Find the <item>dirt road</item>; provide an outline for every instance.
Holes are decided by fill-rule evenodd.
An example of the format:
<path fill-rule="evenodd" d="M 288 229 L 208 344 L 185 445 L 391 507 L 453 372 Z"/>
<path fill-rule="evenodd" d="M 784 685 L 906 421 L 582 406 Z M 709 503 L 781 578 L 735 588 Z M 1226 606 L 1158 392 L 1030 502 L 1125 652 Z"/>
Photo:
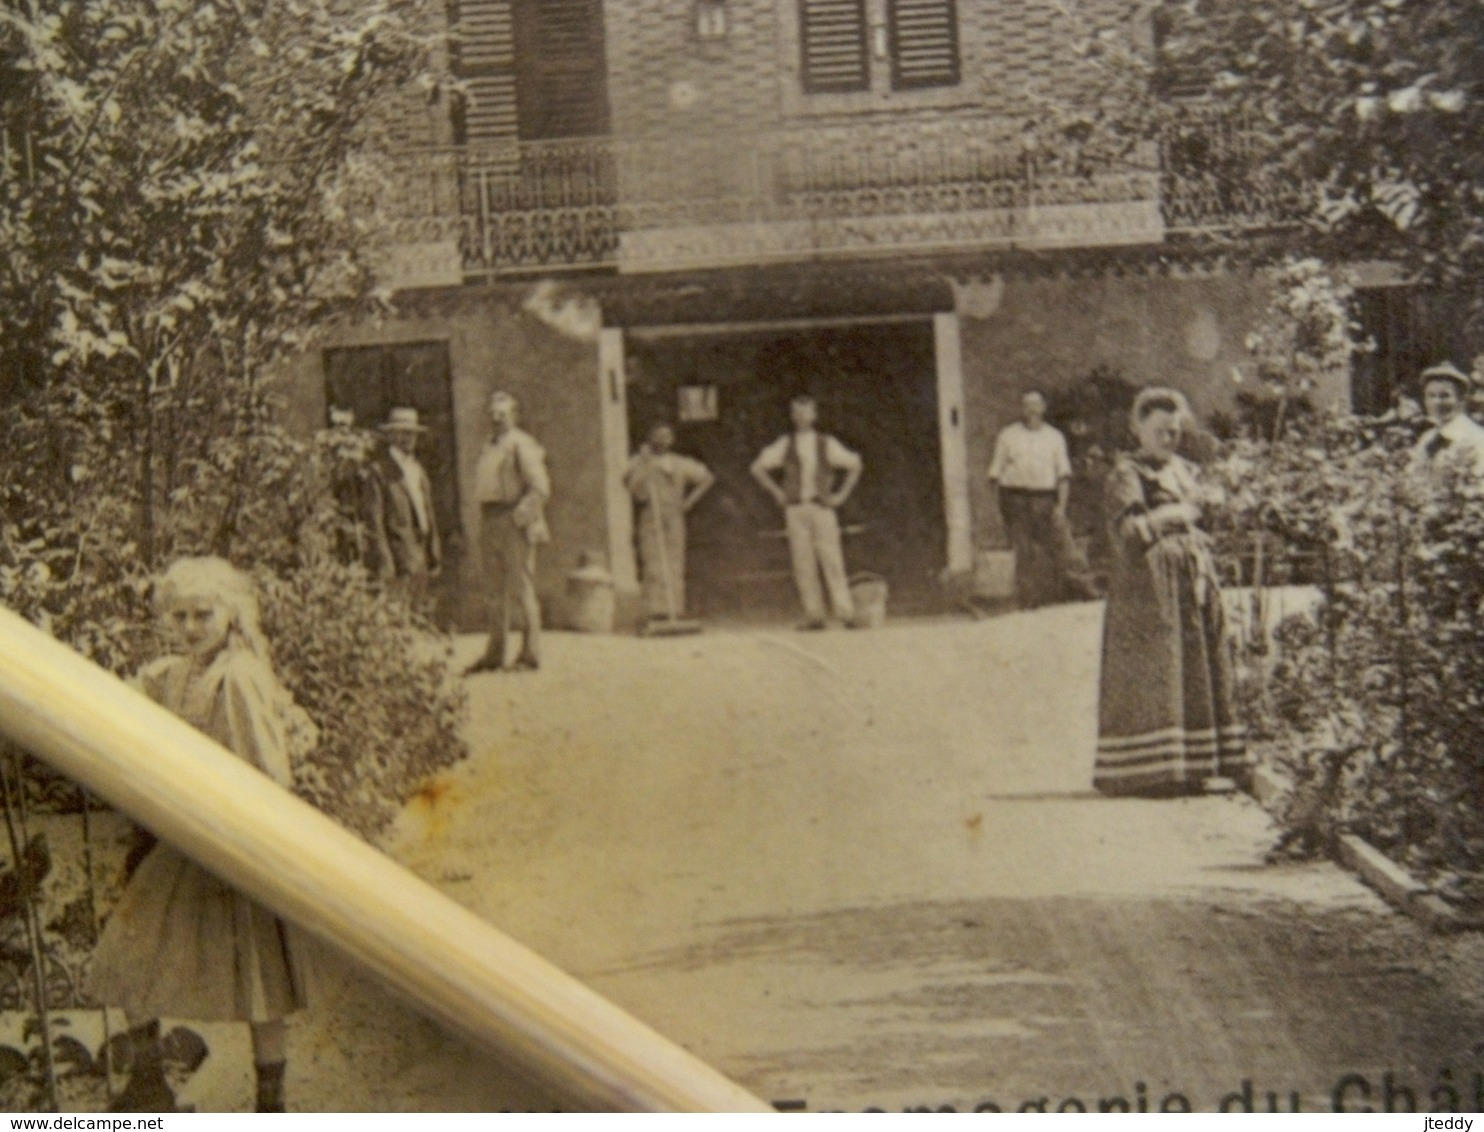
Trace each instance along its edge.
<path fill-rule="evenodd" d="M 1394 1103 L 1431 1107 L 1430 1089 L 1451 1086 L 1472 1106 L 1484 1026 L 1472 974 L 1483 955 L 1474 939 L 1430 940 L 1331 864 L 1263 865 L 1272 832 L 1264 814 L 1245 797 L 1111 801 L 1090 794 L 1099 608 L 1090 604 L 982 621 L 911 622 L 863 633 L 723 632 L 665 640 L 554 635 L 542 673 L 480 676 L 472 682 L 474 755 L 409 806 L 392 842 L 395 855 L 444 890 L 769 1099 L 812 1109 L 999 1106 L 1216 1108 L 1221 1103 L 1311 1107 Z M 394 1004 L 365 979 L 331 965 L 330 999 L 295 1028 L 290 1087 L 296 1105 L 317 1108 L 506 1108 L 547 1103 L 514 1077 Z M 241 1084 L 199 1085 L 203 1102 L 246 1088 Z"/>

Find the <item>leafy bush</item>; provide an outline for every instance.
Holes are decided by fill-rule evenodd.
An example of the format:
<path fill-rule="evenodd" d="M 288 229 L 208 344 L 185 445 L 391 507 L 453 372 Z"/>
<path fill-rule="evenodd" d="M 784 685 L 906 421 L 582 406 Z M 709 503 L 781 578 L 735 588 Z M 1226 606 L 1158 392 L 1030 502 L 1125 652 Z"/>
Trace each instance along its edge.
<path fill-rule="evenodd" d="M 1275 658 L 1253 658 L 1248 671 L 1264 671 L 1259 692 L 1249 696 L 1256 723 L 1295 783 L 1287 841 L 1312 849 L 1339 831 L 1356 831 L 1426 873 L 1457 899 L 1484 897 L 1484 816 L 1477 804 L 1484 780 L 1484 483 L 1463 463 L 1445 463 L 1424 475 L 1412 463 L 1413 433 L 1403 425 L 1337 416 L 1299 423 L 1279 442 L 1239 445 L 1212 469 L 1227 488 L 1217 525 L 1232 544 L 1264 536 L 1288 554 L 1309 558 L 1322 596 L 1315 615 L 1290 618 L 1277 629 Z"/>
<path fill-rule="evenodd" d="M 1274 293 L 1258 326 L 1249 332 L 1244 343 L 1250 358 L 1245 372 L 1239 367 L 1235 375 L 1243 381 L 1250 377 L 1255 387 L 1240 391 L 1237 399 L 1246 427 L 1253 435 L 1268 439 L 1280 438 L 1291 415 L 1312 411 L 1311 397 L 1323 383 L 1345 379 L 1356 351 L 1367 347 L 1360 339 L 1361 328 L 1354 318 L 1355 291 L 1349 276 L 1314 258 L 1289 256 L 1273 270 Z"/>
<path fill-rule="evenodd" d="M 266 630 L 273 644 L 276 668 L 285 683 L 321 727 L 321 743 L 296 771 L 299 792 L 344 824 L 368 836 L 379 830 L 427 777 L 467 754 L 460 731 L 466 699 L 463 686 L 451 671 L 448 645 L 403 603 L 373 585 L 363 569 L 324 557 L 285 575 L 260 572 Z"/>
<path fill-rule="evenodd" d="M 306 445 L 255 413 L 195 445 L 182 445 L 151 503 L 152 539 L 160 563 L 185 554 L 219 553 L 257 575 L 265 620 L 280 676 L 322 729 L 321 745 L 297 771 L 306 797 L 364 836 L 374 834 L 428 774 L 457 760 L 466 752 L 458 730 L 464 703 L 462 687 L 450 676 L 447 641 L 361 567 L 343 564 L 334 557 L 339 522 L 332 491 L 335 463 L 346 456 L 324 436 Z M 0 426 L 0 444 L 14 456 L 13 472 L 0 489 L 0 600 L 112 671 L 126 676 L 160 651 L 150 601 L 151 578 L 135 538 L 140 502 L 129 470 L 140 454 L 137 435 L 122 442 L 99 428 L 70 428 L 66 408 L 49 416 L 24 405 Z M 34 793 L 55 797 L 51 777 L 39 768 L 32 776 Z M 58 433 L 66 436 L 64 474 L 55 474 Z"/>

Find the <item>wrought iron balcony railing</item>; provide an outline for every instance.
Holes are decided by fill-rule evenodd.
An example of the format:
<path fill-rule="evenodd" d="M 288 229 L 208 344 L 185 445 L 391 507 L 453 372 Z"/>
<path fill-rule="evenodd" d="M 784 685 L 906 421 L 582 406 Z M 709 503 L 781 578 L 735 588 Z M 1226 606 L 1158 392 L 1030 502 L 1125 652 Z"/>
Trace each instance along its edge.
<path fill-rule="evenodd" d="M 1167 231 L 1172 234 L 1249 232 L 1286 228 L 1299 224 L 1311 202 L 1310 189 L 1273 158 L 1280 144 L 1270 126 L 1220 105 L 1185 103 L 1162 128 L 1159 144 L 1162 212 Z"/>
<path fill-rule="evenodd" d="M 994 132 L 986 121 L 951 119 L 929 124 L 852 124 L 793 127 L 759 134 L 583 139 L 429 151 L 409 155 L 379 205 L 409 239 L 456 242 L 463 275 L 474 278 L 539 270 L 604 267 L 628 271 L 757 263 L 838 255 L 1003 246 L 1086 246 L 1157 242 L 1169 231 L 1274 226 L 1292 212 L 1292 201 L 1258 175 L 1254 142 L 1239 129 L 1191 120 L 1158 145 L 1148 144 L 1120 161 L 1093 162 L 1077 152 L 1038 152 Z"/>

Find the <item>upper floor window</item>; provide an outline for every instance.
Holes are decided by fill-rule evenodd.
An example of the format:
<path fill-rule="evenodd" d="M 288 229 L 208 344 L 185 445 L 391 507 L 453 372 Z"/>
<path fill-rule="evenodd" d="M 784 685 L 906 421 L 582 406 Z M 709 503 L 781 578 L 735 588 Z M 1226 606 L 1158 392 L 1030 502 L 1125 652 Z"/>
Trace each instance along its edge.
<path fill-rule="evenodd" d="M 609 131 L 603 0 L 448 0 L 454 34 L 452 60 L 466 93 L 456 106 L 455 138 L 459 145 L 600 135 Z"/>
<path fill-rule="evenodd" d="M 872 89 L 872 63 L 884 63 L 894 91 L 956 85 L 961 80 L 956 0 L 799 0 L 801 68 L 804 91 L 811 94 L 851 93 Z"/>

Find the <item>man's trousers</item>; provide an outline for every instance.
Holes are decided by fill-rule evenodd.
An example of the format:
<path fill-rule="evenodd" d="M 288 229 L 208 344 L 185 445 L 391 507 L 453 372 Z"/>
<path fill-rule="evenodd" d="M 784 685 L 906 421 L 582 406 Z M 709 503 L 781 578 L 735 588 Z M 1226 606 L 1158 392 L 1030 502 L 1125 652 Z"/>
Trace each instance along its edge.
<path fill-rule="evenodd" d="M 999 494 L 1001 512 L 1014 553 L 1016 598 L 1020 608 L 1032 608 L 1070 598 L 1086 598 L 1096 596 L 1085 557 L 1077 546 L 1069 522 L 1056 506 L 1056 492 L 1001 488 Z"/>
<path fill-rule="evenodd" d="M 515 522 L 513 505 L 483 504 L 481 510 L 480 542 L 485 594 L 491 618 L 491 631 L 485 653 L 485 658 L 502 667 L 505 662 L 506 639 L 518 622 L 525 631 L 519 656 L 521 660 L 540 661 L 541 616 L 535 583 L 537 549 Z"/>
<path fill-rule="evenodd" d="M 821 573 L 835 617 L 848 622 L 854 618 L 854 609 L 846 575 L 839 525 L 834 509 L 817 503 L 790 504 L 785 510 L 785 522 L 795 581 L 808 622 L 825 621 L 826 612 L 821 584 Z"/>

